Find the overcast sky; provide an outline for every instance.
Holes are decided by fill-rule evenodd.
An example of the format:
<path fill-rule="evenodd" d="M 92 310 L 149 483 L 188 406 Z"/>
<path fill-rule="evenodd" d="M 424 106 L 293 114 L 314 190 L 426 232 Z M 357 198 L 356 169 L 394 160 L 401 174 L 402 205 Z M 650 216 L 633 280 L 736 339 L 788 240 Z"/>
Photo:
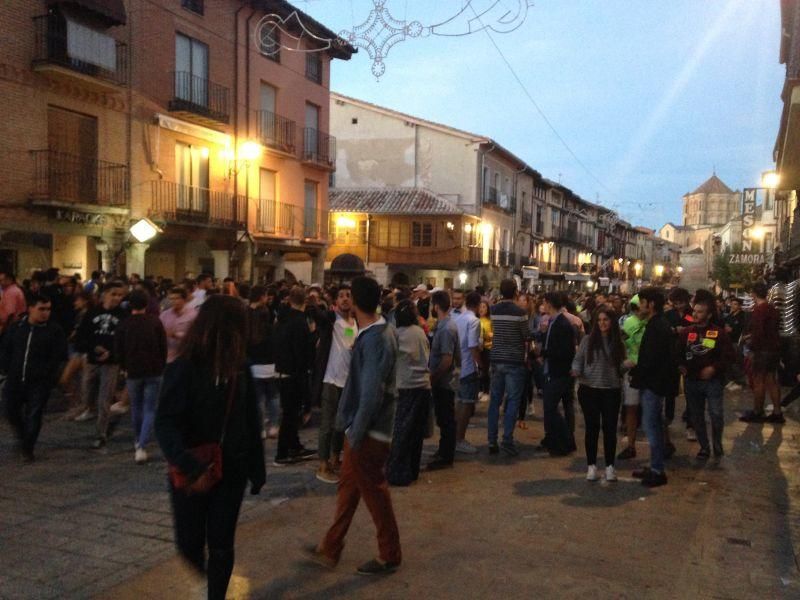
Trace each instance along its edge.
<path fill-rule="evenodd" d="M 700 185 L 716 169 L 717 175 L 734 189 L 756 185 L 762 171 L 773 167 L 772 154 L 780 116 L 783 66 L 778 63 L 780 32 L 780 0 L 536 0 L 519 29 L 509 33 L 491 33 L 500 53 L 484 31 L 461 37 L 426 36 L 397 43 L 388 53 L 385 73 L 377 82 L 368 53 L 362 50 L 349 62 L 335 61 L 331 89 L 424 118 L 492 137 L 551 179 L 559 180 L 585 198 L 618 209 L 627 220 L 654 228 L 680 219 L 682 195 Z M 301 0 L 294 3 L 338 33 L 366 20 L 373 5 L 373 0 Z M 385 0 L 394 18 L 431 26 L 458 13 L 467 0 Z M 498 2 L 514 12 L 523 0 L 473 0 L 472 5 L 479 14 Z M 448 25 L 447 32 L 466 31 L 469 23 L 458 19 Z M 553 133 L 532 103 L 536 102 L 559 135 Z M 491 10 L 481 21 L 493 21 Z M 573 157 L 560 136 L 578 158 Z"/>

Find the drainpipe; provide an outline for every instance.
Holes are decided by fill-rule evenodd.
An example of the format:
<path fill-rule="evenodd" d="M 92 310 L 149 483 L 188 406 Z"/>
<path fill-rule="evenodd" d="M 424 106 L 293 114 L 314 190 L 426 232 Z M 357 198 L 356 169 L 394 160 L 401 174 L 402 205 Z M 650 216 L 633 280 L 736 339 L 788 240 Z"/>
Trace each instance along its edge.
<path fill-rule="evenodd" d="M 133 67 L 134 63 L 133 24 L 134 19 L 130 19 L 127 24 L 128 34 L 128 45 L 127 84 L 126 138 L 126 161 L 128 178 L 126 196 L 126 200 L 130 212 L 132 201 L 132 188 L 131 184 L 132 176 L 132 128 L 133 94 L 132 89 Z"/>
<path fill-rule="evenodd" d="M 365 267 L 369 268 L 368 267 L 370 260 L 370 254 L 371 222 L 371 218 L 369 214 L 367 214 L 366 239 Z"/>

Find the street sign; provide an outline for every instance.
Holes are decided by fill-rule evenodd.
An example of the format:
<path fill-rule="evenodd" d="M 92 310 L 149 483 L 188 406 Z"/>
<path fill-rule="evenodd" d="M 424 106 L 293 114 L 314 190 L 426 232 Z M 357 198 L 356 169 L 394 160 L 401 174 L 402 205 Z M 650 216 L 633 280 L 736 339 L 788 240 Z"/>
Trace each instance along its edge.
<path fill-rule="evenodd" d="M 729 264 L 757 265 L 768 262 L 766 254 L 758 253 L 732 253 L 729 258 Z"/>

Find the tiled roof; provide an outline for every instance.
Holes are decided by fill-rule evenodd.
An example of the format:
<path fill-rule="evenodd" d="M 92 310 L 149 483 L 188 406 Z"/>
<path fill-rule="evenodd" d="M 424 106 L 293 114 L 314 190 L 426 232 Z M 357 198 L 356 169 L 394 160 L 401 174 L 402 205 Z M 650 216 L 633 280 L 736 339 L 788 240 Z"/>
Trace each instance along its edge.
<path fill-rule="evenodd" d="M 730 194 L 734 192 L 720 179 L 714 173 L 710 178 L 695 190 L 691 195 L 698 194 Z"/>
<path fill-rule="evenodd" d="M 357 212 L 377 214 L 452 215 L 459 214 L 463 212 L 453 203 L 427 190 L 418 188 L 380 188 L 376 189 L 330 189 L 329 200 L 330 211 L 347 212 Z"/>

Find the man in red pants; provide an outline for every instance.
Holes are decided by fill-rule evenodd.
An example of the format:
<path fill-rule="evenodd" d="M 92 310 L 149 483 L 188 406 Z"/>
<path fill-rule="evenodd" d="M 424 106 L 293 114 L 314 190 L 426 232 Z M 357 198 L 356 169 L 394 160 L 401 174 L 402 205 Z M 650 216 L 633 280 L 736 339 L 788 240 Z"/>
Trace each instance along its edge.
<path fill-rule="evenodd" d="M 352 282 L 351 290 L 359 332 L 353 347 L 349 376 L 341 395 L 337 416 L 336 428 L 345 432 L 344 455 L 340 476 L 334 522 L 321 543 L 309 549 L 310 559 L 331 569 L 338 564 L 344 545 L 344 540 L 361 498 L 363 498 L 376 527 L 380 557 L 357 567 L 358 574 L 375 575 L 393 573 L 399 566 L 402 560 L 398 529 L 385 476 L 385 465 L 389 454 L 395 408 L 394 387 L 394 369 L 397 350 L 397 343 L 394 331 L 376 311 L 380 301 L 380 287 L 375 280 L 360 276 Z"/>

